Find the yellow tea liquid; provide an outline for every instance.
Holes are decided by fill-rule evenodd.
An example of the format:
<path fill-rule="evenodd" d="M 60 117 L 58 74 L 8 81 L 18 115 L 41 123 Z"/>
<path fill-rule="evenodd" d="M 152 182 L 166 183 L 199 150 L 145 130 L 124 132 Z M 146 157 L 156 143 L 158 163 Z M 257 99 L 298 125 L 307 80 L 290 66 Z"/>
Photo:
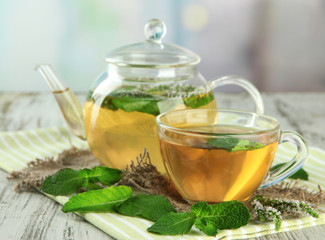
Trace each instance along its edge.
<path fill-rule="evenodd" d="M 94 154 L 104 165 L 120 169 L 124 168 L 142 152 L 145 147 L 149 153 L 152 162 L 162 174 L 166 173 L 161 156 L 160 151 L 156 128 L 156 115 L 160 112 L 164 112 L 169 110 L 187 108 L 182 98 L 180 99 L 167 99 L 166 102 L 158 102 L 159 112 L 154 114 L 150 114 L 145 112 L 135 111 L 127 111 L 120 109 L 111 109 L 103 104 L 92 100 L 86 102 L 84 109 L 86 134 L 88 143 Z M 216 108 L 216 104 L 211 91 L 206 96 L 212 96 L 211 101 L 199 108 Z M 192 102 L 196 100 L 204 99 L 205 96 L 199 95 L 191 99 Z M 114 100 L 114 97 L 107 96 L 104 101 L 108 102 Z M 142 101 L 141 98 L 133 98 L 134 103 L 137 104 L 137 101 Z"/>
<path fill-rule="evenodd" d="M 277 147 L 277 142 L 270 143 L 261 148 L 253 150 L 226 152 L 227 150 L 209 146 L 203 141 L 191 136 L 187 136 L 181 140 L 186 144 L 182 145 L 172 141 L 161 140 L 161 149 L 164 156 L 166 169 L 169 176 L 185 200 L 196 201 L 219 202 L 233 200 L 244 201 L 250 197 L 260 184 L 272 163 Z M 233 127 L 232 133 L 255 131 L 252 129 L 239 128 Z M 221 127 L 214 127 L 215 132 L 229 132 L 230 128 L 229 125 L 226 130 Z M 199 130 L 198 126 L 195 130 Z"/>

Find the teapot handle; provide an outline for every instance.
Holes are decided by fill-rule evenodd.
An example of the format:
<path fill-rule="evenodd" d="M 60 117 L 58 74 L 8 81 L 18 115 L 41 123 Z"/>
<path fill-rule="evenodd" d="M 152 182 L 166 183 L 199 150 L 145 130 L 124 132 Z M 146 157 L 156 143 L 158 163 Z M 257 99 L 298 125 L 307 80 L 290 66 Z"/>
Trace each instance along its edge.
<path fill-rule="evenodd" d="M 223 76 L 213 80 L 211 82 L 213 89 L 221 86 L 228 85 L 236 85 L 241 87 L 245 89 L 251 96 L 255 102 L 256 106 L 256 113 L 263 114 L 264 112 L 264 106 L 262 98 L 259 91 L 256 88 L 253 84 L 246 80 L 238 76 L 228 75 L 230 76 Z"/>

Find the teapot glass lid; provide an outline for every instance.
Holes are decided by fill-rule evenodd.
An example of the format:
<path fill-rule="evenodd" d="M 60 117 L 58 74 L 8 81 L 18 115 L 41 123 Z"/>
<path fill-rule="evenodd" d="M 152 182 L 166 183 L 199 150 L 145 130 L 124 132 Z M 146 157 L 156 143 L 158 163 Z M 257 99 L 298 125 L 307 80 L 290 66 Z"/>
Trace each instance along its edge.
<path fill-rule="evenodd" d="M 182 67 L 190 65 L 197 65 L 200 61 L 200 57 L 189 50 L 173 44 L 167 44 L 162 42 L 167 30 L 164 22 L 158 19 L 152 19 L 144 26 L 144 31 L 146 39 L 145 41 L 125 46 L 117 49 L 109 53 L 106 58 L 106 62 L 120 66 L 140 67 L 147 68 L 161 68 Z"/>

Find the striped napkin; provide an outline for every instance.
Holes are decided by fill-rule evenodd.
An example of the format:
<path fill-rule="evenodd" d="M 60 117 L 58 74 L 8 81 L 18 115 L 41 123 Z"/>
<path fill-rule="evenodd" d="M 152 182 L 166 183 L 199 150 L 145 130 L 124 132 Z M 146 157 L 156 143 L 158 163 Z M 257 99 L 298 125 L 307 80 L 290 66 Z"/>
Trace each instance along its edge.
<path fill-rule="evenodd" d="M 149 233 L 145 230 L 152 225 L 152 222 L 139 218 L 123 216 L 115 213 L 88 213 L 79 215 L 111 236 L 119 240 L 130 239 L 146 239 L 151 240 L 168 239 L 172 240 L 187 239 L 205 240 L 218 239 L 243 239 L 257 237 L 268 234 L 287 231 L 323 224 L 325 224 L 325 214 L 321 213 L 319 218 L 315 218 L 308 216 L 302 217 L 298 219 L 292 219 L 283 221 L 281 229 L 276 232 L 273 222 L 262 223 L 250 223 L 244 227 L 234 230 L 223 230 L 215 237 L 208 237 L 193 227 L 191 231 L 187 235 L 177 236 L 162 236 Z M 74 146 L 80 148 L 88 148 L 87 143 L 73 136 L 66 127 L 52 127 L 45 129 L 41 129 L 13 132 L 0 132 L 0 168 L 8 172 L 25 168 L 28 161 L 38 158 L 43 158 L 51 156 L 56 156 L 61 152 Z M 317 183 L 325 188 L 325 151 L 318 148 L 310 147 L 310 156 L 304 168 L 309 174 L 310 179 L 306 184 L 311 189 L 317 189 Z M 276 162 L 283 162 L 291 158 L 295 151 L 295 146 L 281 144 L 277 151 Z M 56 197 L 48 196 L 63 205 L 68 199 L 67 197 Z M 325 210 L 325 203 L 320 207 Z"/>

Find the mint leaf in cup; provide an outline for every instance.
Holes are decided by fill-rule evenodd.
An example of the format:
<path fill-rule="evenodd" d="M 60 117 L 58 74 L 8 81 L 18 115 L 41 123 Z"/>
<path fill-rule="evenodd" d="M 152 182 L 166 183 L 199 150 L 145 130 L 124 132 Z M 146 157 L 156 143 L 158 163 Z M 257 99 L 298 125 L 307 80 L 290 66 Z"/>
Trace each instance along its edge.
<path fill-rule="evenodd" d="M 171 204 L 168 199 L 160 195 L 151 195 L 139 194 L 139 195 L 132 197 L 124 202 L 120 205 L 115 208 L 116 212 L 117 212 L 123 215 L 132 216 L 136 216 L 144 218 L 153 221 L 157 221 L 159 218 L 167 213 L 176 211 Z"/>
<path fill-rule="evenodd" d="M 110 212 L 114 211 L 114 207 L 122 203 L 131 197 L 133 192 L 131 188 L 126 186 L 112 186 L 105 189 L 95 190 L 78 194 L 70 198 L 64 205 L 62 209 L 63 212 Z"/>
<path fill-rule="evenodd" d="M 208 140 L 207 142 L 209 146 L 215 147 L 219 149 L 224 149 L 228 152 L 241 151 L 253 150 L 261 148 L 265 147 L 264 146 L 264 144 L 257 142 L 252 142 L 248 140 L 244 139 L 234 138 L 227 137 L 223 138 L 213 138 Z"/>

